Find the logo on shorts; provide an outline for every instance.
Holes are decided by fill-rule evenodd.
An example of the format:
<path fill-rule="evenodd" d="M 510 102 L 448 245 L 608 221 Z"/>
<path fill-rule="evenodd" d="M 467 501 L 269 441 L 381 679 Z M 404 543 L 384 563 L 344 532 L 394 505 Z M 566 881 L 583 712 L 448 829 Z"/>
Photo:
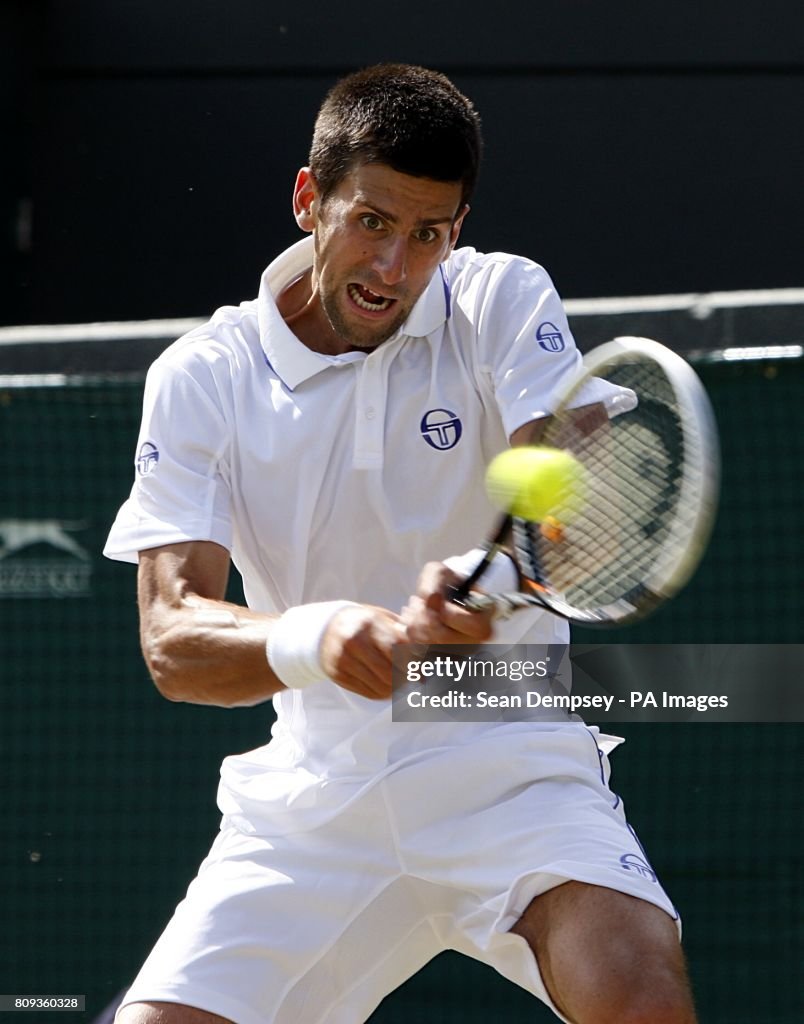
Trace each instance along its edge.
<path fill-rule="evenodd" d="M 141 476 L 146 476 L 155 468 L 159 460 L 159 452 L 157 448 L 153 443 L 146 441 L 140 447 L 136 461 L 137 472 Z"/>
<path fill-rule="evenodd" d="M 563 351 L 565 347 L 565 342 L 559 329 L 552 323 L 548 321 L 540 324 L 535 335 L 541 348 L 546 351 L 556 353 Z"/>
<path fill-rule="evenodd" d="M 456 446 L 462 436 L 462 423 L 456 414 L 446 409 L 441 408 L 428 411 L 423 417 L 420 424 L 421 435 L 428 445 L 437 450 L 448 450 Z"/>
<path fill-rule="evenodd" d="M 620 857 L 620 864 L 625 870 L 634 872 L 654 883 L 658 881 L 656 874 L 645 859 L 633 853 L 626 853 Z"/>

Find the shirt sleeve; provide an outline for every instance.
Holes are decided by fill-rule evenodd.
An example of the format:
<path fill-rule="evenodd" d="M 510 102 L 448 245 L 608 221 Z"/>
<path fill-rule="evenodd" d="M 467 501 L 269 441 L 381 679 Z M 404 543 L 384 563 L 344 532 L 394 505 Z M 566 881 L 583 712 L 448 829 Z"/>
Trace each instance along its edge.
<path fill-rule="evenodd" d="M 478 329 L 478 355 L 481 372 L 491 385 L 507 436 L 523 425 L 553 412 L 568 383 L 580 370 L 582 361 L 559 296 L 548 273 L 539 265 L 518 257 L 501 257 L 491 260 L 481 271 L 483 280 L 470 292 L 478 306 L 473 312 Z M 573 398 L 572 407 L 603 401 L 611 416 L 620 411 L 624 390 L 603 380 L 593 379 Z"/>
<path fill-rule="evenodd" d="M 229 431 L 213 388 L 204 389 L 185 368 L 158 360 L 149 371 L 145 385 L 142 422 L 135 453 L 135 480 L 129 497 L 118 513 L 104 549 L 104 555 L 115 560 L 137 562 L 139 551 L 168 544 L 196 540 L 211 540 L 230 550 L 232 542 L 228 461 Z"/>

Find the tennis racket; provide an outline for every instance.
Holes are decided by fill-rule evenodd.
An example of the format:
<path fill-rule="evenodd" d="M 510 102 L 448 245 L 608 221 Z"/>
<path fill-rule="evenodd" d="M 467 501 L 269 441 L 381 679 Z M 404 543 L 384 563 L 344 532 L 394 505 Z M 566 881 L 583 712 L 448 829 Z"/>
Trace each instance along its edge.
<path fill-rule="evenodd" d="M 712 529 L 719 488 L 719 451 L 715 421 L 705 389 L 688 362 L 656 341 L 621 336 L 586 354 L 582 368 L 563 391 L 538 443 L 568 451 L 584 466 L 584 501 L 564 523 L 548 518 L 540 524 L 505 513 L 485 545 L 485 555 L 470 576 L 450 592 L 451 600 L 473 610 L 492 608 L 503 619 L 522 607 L 538 605 L 573 622 L 593 626 L 618 626 L 641 619 L 684 587 L 700 561 Z M 473 589 L 503 544 L 517 563 L 521 590 L 487 595 Z M 606 395 L 607 415 L 602 415 L 600 378 L 618 387 Z"/>

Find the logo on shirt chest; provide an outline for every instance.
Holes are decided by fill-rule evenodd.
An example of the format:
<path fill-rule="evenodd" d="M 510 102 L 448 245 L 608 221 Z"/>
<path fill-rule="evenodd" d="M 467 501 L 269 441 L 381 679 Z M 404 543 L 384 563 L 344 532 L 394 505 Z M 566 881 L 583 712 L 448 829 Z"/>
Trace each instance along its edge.
<path fill-rule="evenodd" d="M 431 447 L 437 450 L 444 451 L 454 448 L 458 443 L 462 435 L 463 427 L 460 419 L 454 412 L 443 408 L 436 408 L 426 412 L 420 421 L 420 433 L 425 442 Z"/>

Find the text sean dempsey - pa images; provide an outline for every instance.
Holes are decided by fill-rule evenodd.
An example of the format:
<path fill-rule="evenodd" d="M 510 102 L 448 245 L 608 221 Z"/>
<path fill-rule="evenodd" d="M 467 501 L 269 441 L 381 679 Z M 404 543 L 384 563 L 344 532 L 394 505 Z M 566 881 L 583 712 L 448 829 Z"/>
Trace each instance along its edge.
<path fill-rule="evenodd" d="M 544 680 L 550 676 L 549 659 L 516 661 L 455 658 L 446 655 L 424 660 L 411 660 L 406 664 L 405 675 L 408 683 L 422 685 L 405 693 L 405 701 L 410 709 L 518 709 L 535 708 L 560 710 L 572 713 L 584 710 L 599 709 L 608 712 L 621 706 L 631 709 L 685 709 L 703 712 L 711 709 L 728 707 L 728 695 L 676 694 L 664 690 L 630 691 L 626 697 L 609 694 L 577 694 L 540 689 L 503 692 L 479 688 L 485 679 L 491 684 L 504 680 L 513 683 Z M 438 692 L 427 692 L 426 683 L 439 682 Z M 444 683 L 451 687 L 444 690 Z"/>

